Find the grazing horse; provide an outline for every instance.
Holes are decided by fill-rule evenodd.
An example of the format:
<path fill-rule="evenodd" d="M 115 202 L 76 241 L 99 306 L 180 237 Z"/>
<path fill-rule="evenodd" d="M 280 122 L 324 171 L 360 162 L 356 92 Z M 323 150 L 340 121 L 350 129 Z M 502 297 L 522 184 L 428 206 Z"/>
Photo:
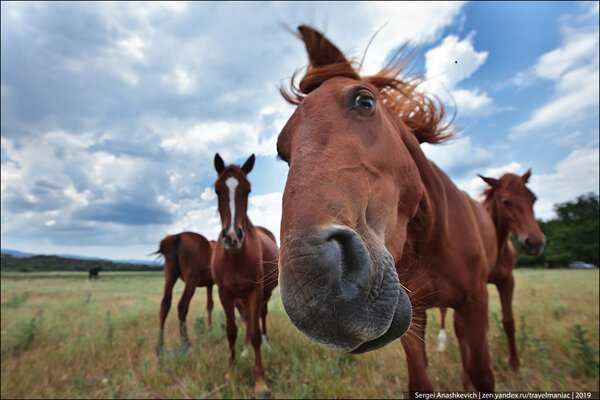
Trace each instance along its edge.
<path fill-rule="evenodd" d="M 99 274 L 99 273 L 102 269 L 102 265 L 98 267 L 90 268 L 89 271 L 89 280 L 96 279 L 98 278 Z"/>
<path fill-rule="evenodd" d="M 190 302 L 197 287 L 207 287 L 207 301 L 208 327 L 212 326 L 211 314 L 213 309 L 212 288 L 214 283 L 212 278 L 210 262 L 215 241 L 209 241 L 202 235 L 192 232 L 184 232 L 167 236 L 160 241 L 159 250 L 153 254 L 161 254 L 165 257 L 164 272 L 165 279 L 164 292 L 159 313 L 160 323 L 159 339 L 157 353 L 161 354 L 164 344 L 164 324 L 171 306 L 172 294 L 173 287 L 179 277 L 185 282 L 185 287 L 178 305 L 179 328 L 181 340 L 188 346 L 190 345 L 187 332 L 186 319 Z"/>
<path fill-rule="evenodd" d="M 214 163 L 218 176 L 214 185 L 218 200 L 218 208 L 222 223 L 222 228 L 212 256 L 212 271 L 214 280 L 218 287 L 219 296 L 226 315 L 226 329 L 230 350 L 230 366 L 235 361 L 235 343 L 237 336 L 237 329 L 234 308 L 238 308 L 246 325 L 246 338 L 252 345 L 255 355 L 254 379 L 256 396 L 270 396 L 262 364 L 260 347 L 262 340 L 266 342 L 267 334 L 266 324 L 267 304 L 273 290 L 277 286 L 279 250 L 274 235 L 268 230 L 259 226 L 254 226 L 247 215 L 247 207 L 250 185 L 246 175 L 253 169 L 255 158 L 252 154 L 241 168 L 236 165 L 225 166 L 223 159 L 216 153 Z M 262 320 L 262 337 L 258 321 Z"/>
<path fill-rule="evenodd" d="M 491 217 L 496 231 L 498 248 L 498 259 L 488 278 L 488 283 L 495 284 L 500 296 L 503 317 L 502 322 L 506 334 L 509 354 L 509 363 L 516 373 L 520 368 L 520 364 L 515 342 L 514 329 L 514 320 L 512 308 L 512 300 L 514 288 L 514 282 L 513 271 L 515 267 L 516 253 L 509 236 L 510 231 L 515 235 L 522 250 L 529 255 L 538 255 L 542 253 L 546 243 L 546 239 L 534 217 L 533 207 L 536 197 L 526 186 L 532 171 L 528 170 L 523 176 L 506 173 L 500 179 L 496 179 L 479 175 L 489 186 L 483 192 L 484 197 L 483 206 Z M 446 308 L 441 308 L 441 330 L 437 338 L 445 337 L 444 323 Z M 466 350 L 465 343 L 460 343 L 462 353 Z M 441 340 L 440 345 L 440 351 L 444 347 Z"/>
<path fill-rule="evenodd" d="M 353 353 L 375 350 L 400 337 L 406 354 L 410 391 L 434 391 L 427 374 L 424 332 L 427 308 L 449 306 L 455 308 L 461 336 L 469 346 L 467 372 L 476 389 L 483 392 L 494 391 L 494 381 L 486 335 L 488 328 L 488 296 L 486 284 L 497 257 L 497 241 L 493 222 L 483 206 L 458 189 L 444 173 L 424 155 L 419 143 L 438 143 L 452 135 L 452 125 L 444 123 L 444 106 L 416 90 L 420 79 L 400 76 L 407 62 L 399 52 L 383 70 L 374 76 L 361 77 L 350 61 L 322 34 L 307 25 L 297 28 L 308 52 L 309 64 L 302 80 L 296 86 L 293 76 L 290 91 L 280 89 L 284 99 L 298 106 L 278 136 L 277 147 L 279 155 L 289 166 L 282 207 L 280 263 L 280 293 L 285 310 L 293 324 L 312 340 L 324 346 Z"/>

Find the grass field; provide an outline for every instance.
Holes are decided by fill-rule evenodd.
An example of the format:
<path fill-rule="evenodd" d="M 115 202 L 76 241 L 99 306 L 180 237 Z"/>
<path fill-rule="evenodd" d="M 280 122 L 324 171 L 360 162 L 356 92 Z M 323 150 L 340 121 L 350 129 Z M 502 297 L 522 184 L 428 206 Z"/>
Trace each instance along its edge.
<path fill-rule="evenodd" d="M 197 290 L 188 315 L 188 325 L 193 348 L 186 356 L 179 351 L 176 304 L 184 287 L 180 281 L 175 287 L 174 302 L 166 324 L 165 341 L 168 353 L 159 364 L 155 351 L 158 335 L 158 313 L 162 292 L 163 278 L 161 273 L 102 273 L 97 281 L 89 282 L 85 273 L 57 273 L 31 274 L 3 273 L 1 283 L 1 398 L 253 398 L 252 358 L 238 359 L 234 367 L 229 369 L 227 340 L 222 326 L 224 315 L 215 289 L 216 303 L 211 331 L 206 328 L 205 288 Z M 597 270 L 517 270 L 514 306 L 518 346 L 524 370 L 516 377 L 509 368 L 497 290 L 490 284 L 490 327 L 488 335 L 497 391 L 599 391 L 598 347 L 599 339 L 599 274 Z M 357 356 L 347 355 L 317 347 L 291 325 L 283 309 L 277 290 L 269 304 L 268 328 L 272 349 L 262 353 L 269 386 L 276 398 L 399 398 L 407 387 L 407 369 L 401 343 L 397 341 L 377 351 Z M 439 310 L 428 310 L 427 346 L 430 365 L 428 371 L 436 390 L 445 391 L 462 390 L 460 358 L 452 327 L 452 310 L 448 314 L 449 336 L 448 350 L 442 354 L 436 350 L 439 324 Z M 238 356 L 242 349 L 245 327 L 239 327 L 237 347 Z"/>

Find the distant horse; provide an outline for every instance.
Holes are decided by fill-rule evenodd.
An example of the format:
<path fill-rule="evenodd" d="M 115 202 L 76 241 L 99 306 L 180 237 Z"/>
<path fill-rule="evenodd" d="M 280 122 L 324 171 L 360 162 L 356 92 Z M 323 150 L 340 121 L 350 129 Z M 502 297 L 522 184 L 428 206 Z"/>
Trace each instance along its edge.
<path fill-rule="evenodd" d="M 98 266 L 100 267 L 90 268 L 89 271 L 89 280 L 96 279 L 98 279 L 99 273 L 102 269 L 102 266 Z"/>
<path fill-rule="evenodd" d="M 514 282 L 513 271 L 515 267 L 516 253 L 509 237 L 510 231 L 515 235 L 522 250 L 528 255 L 538 255 L 542 253 L 545 246 L 546 240 L 535 219 L 533 209 L 533 205 L 536 199 L 535 195 L 525 186 L 531 174 L 531 169 L 522 176 L 506 173 L 499 179 L 479 176 L 490 186 L 484 190 L 483 206 L 491 217 L 496 231 L 498 248 L 498 258 L 494 268 L 488 278 L 488 282 L 495 284 L 500 295 L 503 316 L 502 321 L 507 338 L 507 342 L 509 353 L 509 363 L 514 371 L 519 371 L 520 365 L 514 335 L 514 320 L 512 308 L 512 300 L 514 288 Z M 445 320 L 446 308 L 441 308 L 441 330 L 438 336 L 440 340 L 440 350 L 443 350 L 445 334 Z M 466 353 L 466 343 L 460 343 L 462 355 Z"/>
<path fill-rule="evenodd" d="M 444 106 L 415 90 L 421 80 L 400 76 L 407 61 L 399 52 L 383 70 L 374 76 L 361 77 L 350 61 L 322 34 L 307 26 L 299 26 L 299 36 L 307 48 L 309 65 L 298 86 L 292 77 L 291 91 L 281 90 L 283 97 L 297 107 L 278 137 L 277 146 L 279 156 L 290 165 L 282 205 L 280 271 L 280 293 L 284 307 L 292 323 L 311 339 L 321 345 L 352 353 L 360 353 L 377 349 L 400 337 L 406 353 L 410 391 L 433 391 L 433 386 L 427 375 L 424 336 L 427 308 L 446 306 L 455 308 L 457 331 L 469 348 L 467 374 L 476 389 L 482 392 L 494 391 L 494 378 L 487 344 L 488 316 L 487 279 L 497 259 L 497 241 L 493 222 L 483 206 L 458 189 L 444 173 L 424 155 L 419 143 L 438 143 L 452 135 L 452 126 L 444 122 Z"/>
<path fill-rule="evenodd" d="M 207 287 L 207 324 L 210 328 L 212 324 L 211 314 L 213 309 L 212 288 L 214 283 L 212 277 L 210 263 L 214 241 L 209 242 L 204 236 L 193 232 L 183 232 L 178 234 L 166 236 L 160 243 L 159 249 L 155 254 L 161 254 L 165 257 L 164 272 L 165 281 L 164 286 L 164 292 L 159 314 L 160 322 L 159 340 L 157 350 L 160 355 L 164 345 L 164 324 L 171 306 L 172 294 L 172 289 L 179 277 L 185 282 L 185 287 L 178 305 L 179 330 L 182 341 L 188 346 L 190 345 L 187 332 L 186 319 L 190 302 L 197 287 Z"/>
<path fill-rule="evenodd" d="M 267 340 L 267 303 L 278 281 L 278 266 L 279 252 L 274 235 L 267 229 L 253 225 L 247 215 L 247 207 L 250 183 L 246 177 L 253 167 L 256 158 L 252 154 L 241 168 L 236 165 L 225 166 L 224 160 L 216 153 L 214 162 L 218 177 L 214 186 L 218 197 L 218 207 L 222 224 L 222 229 L 212 257 L 213 278 L 219 289 L 219 296 L 226 315 L 226 329 L 230 350 L 230 366 L 235 361 L 235 343 L 237 336 L 237 329 L 234 312 L 234 306 L 239 309 L 247 326 L 246 337 L 250 341 L 255 353 L 255 365 L 254 369 L 255 391 L 257 396 L 266 396 L 270 394 L 266 381 L 260 353 L 261 341 Z M 262 322 L 262 338 L 259 326 L 259 318 Z"/>

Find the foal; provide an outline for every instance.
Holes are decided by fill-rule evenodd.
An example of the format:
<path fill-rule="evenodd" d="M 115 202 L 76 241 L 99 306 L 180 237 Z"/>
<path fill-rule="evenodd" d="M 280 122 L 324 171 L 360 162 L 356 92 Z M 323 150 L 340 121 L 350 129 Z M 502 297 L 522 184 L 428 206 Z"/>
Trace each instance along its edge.
<path fill-rule="evenodd" d="M 274 235 L 265 228 L 253 225 L 246 213 L 250 184 L 246 177 L 253 167 L 256 158 L 252 154 L 241 168 L 236 165 L 225 166 L 224 160 L 216 153 L 214 162 L 218 177 L 214 186 L 218 197 L 218 207 L 222 223 L 222 230 L 215 247 L 212 258 L 212 270 L 213 278 L 218 287 L 220 299 L 226 315 L 226 328 L 230 351 L 230 366 L 235 361 L 235 343 L 237 336 L 237 329 L 234 310 L 237 305 L 247 326 L 246 334 L 254 349 L 255 357 L 254 377 L 256 395 L 262 397 L 270 394 L 266 381 L 260 353 L 261 341 L 266 340 L 267 331 L 266 326 L 267 303 L 278 282 L 278 268 L 279 252 Z M 258 320 L 262 319 L 262 339 Z"/>
<path fill-rule="evenodd" d="M 483 205 L 493 221 L 497 236 L 498 250 L 498 259 L 488 278 L 488 283 L 496 284 L 500 297 L 503 317 L 502 322 L 506 334 L 509 353 L 509 363 L 516 373 L 520 368 L 520 364 L 515 342 L 514 329 L 514 320 L 512 306 L 512 300 L 514 288 L 514 280 L 513 271 L 515 267 L 516 253 L 509 236 L 510 231 L 517 237 L 521 249 L 528 255 L 538 255 L 542 253 L 545 246 L 546 240 L 535 219 L 533 211 L 533 205 L 536 199 L 535 195 L 525 186 L 531 174 L 531 169 L 522 176 L 506 173 L 500 179 L 496 179 L 479 175 L 489 186 L 483 192 L 484 197 Z M 441 330 L 438 338 L 445 337 L 444 324 L 446 309 L 441 307 Z M 440 350 L 443 350 L 444 341 L 440 339 Z M 464 345 L 461 341 L 461 352 L 465 351 Z"/>
<path fill-rule="evenodd" d="M 178 234 L 166 236 L 160 243 L 159 249 L 155 254 L 161 253 L 165 258 L 164 273 L 165 278 L 164 293 L 159 313 L 160 323 L 159 339 L 157 353 L 161 354 L 164 344 L 164 323 L 171 306 L 172 292 L 173 287 L 179 276 L 185 283 L 185 288 L 178 304 L 178 311 L 180 334 L 182 341 L 188 346 L 190 345 L 187 332 L 186 321 L 190 301 L 197 287 L 207 287 L 207 303 L 208 327 L 212 326 L 211 313 L 214 305 L 212 297 L 212 287 L 214 283 L 211 274 L 210 262 L 214 241 L 209 242 L 204 236 L 191 232 L 183 232 Z"/>

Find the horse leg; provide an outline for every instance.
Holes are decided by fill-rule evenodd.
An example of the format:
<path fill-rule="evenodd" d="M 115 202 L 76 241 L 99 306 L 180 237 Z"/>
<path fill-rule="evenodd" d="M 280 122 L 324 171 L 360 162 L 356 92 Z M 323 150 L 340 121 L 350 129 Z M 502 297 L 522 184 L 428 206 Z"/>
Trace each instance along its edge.
<path fill-rule="evenodd" d="M 212 294 L 213 285 L 211 284 L 207 286 L 207 316 L 208 314 L 207 320 L 207 324 L 209 329 L 211 328 L 212 324 L 212 318 L 211 318 L 213 307 L 214 309 L 214 304 Z"/>
<path fill-rule="evenodd" d="M 230 356 L 229 363 L 231 367 L 235 360 L 235 342 L 237 338 L 237 327 L 235 319 L 235 313 L 234 304 L 229 293 L 225 293 L 220 287 L 218 292 L 226 317 L 226 331 L 230 349 Z"/>
<path fill-rule="evenodd" d="M 484 285 L 481 296 L 477 297 L 463 306 L 465 307 L 455 311 L 460 313 L 465 329 L 466 337 L 469 344 L 469 358 L 467 366 L 467 371 L 474 388 L 480 392 L 493 392 L 494 388 L 494 376 L 491 364 L 487 340 L 488 322 L 488 312 L 487 289 Z"/>
<path fill-rule="evenodd" d="M 263 345 L 266 349 L 270 349 L 271 347 L 267 341 L 267 331 L 266 318 L 268 311 L 267 301 L 264 301 L 261 308 L 261 312 L 262 332 L 262 339 Z"/>
<path fill-rule="evenodd" d="M 509 363 L 514 371 L 518 372 L 520 368 L 520 364 L 515 341 L 515 326 L 512 307 L 512 300 L 514 288 L 514 278 L 511 272 L 503 281 L 496 284 L 500 296 L 503 316 L 502 322 L 507 338 L 507 342 L 509 354 Z"/>
<path fill-rule="evenodd" d="M 241 316 L 243 321 L 246 325 L 246 332 L 243 350 L 239 357 L 246 358 L 250 356 L 250 338 L 249 336 L 250 332 L 248 326 L 248 322 L 249 318 L 248 313 L 248 308 L 246 304 L 245 306 L 239 298 L 235 303 L 235 304 Z"/>
<path fill-rule="evenodd" d="M 455 333 L 458 339 L 461 358 L 461 362 L 463 367 L 462 372 L 462 379 L 463 387 L 465 391 L 471 391 L 474 389 L 469 377 L 468 372 L 468 368 L 469 352 L 468 343 L 465 330 L 464 322 L 460 313 L 456 312 L 454 314 L 454 325 Z"/>
<path fill-rule="evenodd" d="M 433 392 L 433 387 L 426 373 L 426 358 L 424 342 L 424 335 L 425 329 L 424 325 L 425 317 L 424 319 L 425 309 L 415 308 L 413 311 L 413 321 L 408 332 L 400 338 L 405 352 L 408 367 L 409 383 L 409 389 L 412 397 L 417 392 Z"/>
<path fill-rule="evenodd" d="M 447 307 L 441 307 L 440 310 L 440 330 L 438 334 L 438 351 L 442 352 L 446 350 L 447 340 L 447 334 L 445 328 L 445 320 L 447 311 Z"/>
<path fill-rule="evenodd" d="M 254 350 L 255 356 L 254 378 L 255 380 L 255 394 L 257 398 L 261 398 L 270 397 L 270 391 L 267 385 L 264 370 L 262 365 L 262 361 L 260 348 L 261 344 L 261 335 L 259 323 L 259 317 L 261 313 L 262 305 L 262 288 L 256 288 L 251 294 L 245 308 L 250 311 L 247 313 L 249 318 L 247 322 L 247 326 L 251 343 Z"/>
<path fill-rule="evenodd" d="M 187 331 L 186 319 L 189 308 L 189 304 L 193 295 L 195 291 L 196 287 L 195 283 L 188 279 L 184 290 L 181 298 L 178 304 L 178 312 L 180 332 L 180 336 L 182 341 L 188 346 L 190 346 Z"/>
<path fill-rule="evenodd" d="M 165 321 L 171 306 L 172 296 L 172 291 L 173 287 L 177 280 L 177 275 L 174 271 L 170 272 L 168 268 L 165 268 L 165 280 L 163 297 L 161 303 L 159 315 L 159 336 L 157 348 L 157 353 L 161 354 L 164 346 L 164 327 Z"/>

